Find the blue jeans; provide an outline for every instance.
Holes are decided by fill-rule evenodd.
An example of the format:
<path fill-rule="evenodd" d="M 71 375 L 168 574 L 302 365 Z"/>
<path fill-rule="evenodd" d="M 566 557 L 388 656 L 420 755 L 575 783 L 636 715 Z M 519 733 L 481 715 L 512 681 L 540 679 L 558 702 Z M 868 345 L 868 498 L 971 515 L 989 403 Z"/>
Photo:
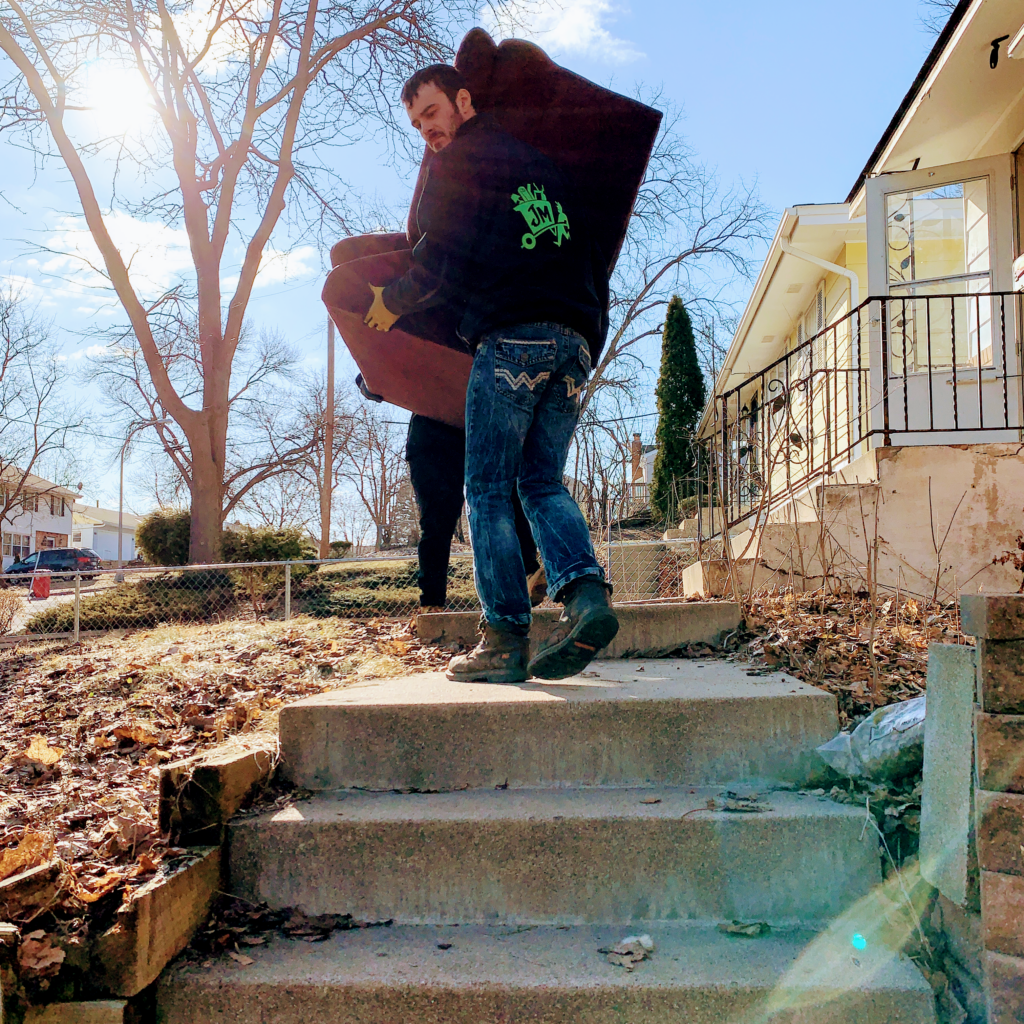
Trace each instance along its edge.
<path fill-rule="evenodd" d="M 529 323 L 496 330 L 483 335 L 476 351 L 468 387 L 466 413 L 466 493 L 473 547 L 475 581 L 486 619 L 491 625 L 530 623 L 531 610 L 519 540 L 516 534 L 511 495 L 518 479 L 519 494 L 546 569 L 549 595 L 557 595 L 568 583 L 582 576 L 605 577 L 595 557 L 585 517 L 563 484 L 563 471 L 579 412 L 580 395 L 591 368 L 587 340 L 568 328 L 548 323 Z"/>

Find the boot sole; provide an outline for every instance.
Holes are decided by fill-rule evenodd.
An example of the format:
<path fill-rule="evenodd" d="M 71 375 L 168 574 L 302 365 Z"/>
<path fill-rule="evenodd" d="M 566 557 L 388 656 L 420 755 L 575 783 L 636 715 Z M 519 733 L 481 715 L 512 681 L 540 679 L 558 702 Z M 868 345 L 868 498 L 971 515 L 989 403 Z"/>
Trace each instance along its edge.
<path fill-rule="evenodd" d="M 470 682 L 485 682 L 495 684 L 511 684 L 525 682 L 529 677 L 529 673 L 524 670 L 519 671 L 502 673 L 498 672 L 481 672 L 461 674 L 446 672 L 446 678 L 451 681 Z"/>
<path fill-rule="evenodd" d="M 540 651 L 530 662 L 528 668 L 531 675 L 544 679 L 563 679 L 577 674 L 587 667 L 597 654 L 613 640 L 619 629 L 618 619 L 611 609 L 603 609 L 589 618 L 583 618 L 566 638 L 549 648 Z"/>

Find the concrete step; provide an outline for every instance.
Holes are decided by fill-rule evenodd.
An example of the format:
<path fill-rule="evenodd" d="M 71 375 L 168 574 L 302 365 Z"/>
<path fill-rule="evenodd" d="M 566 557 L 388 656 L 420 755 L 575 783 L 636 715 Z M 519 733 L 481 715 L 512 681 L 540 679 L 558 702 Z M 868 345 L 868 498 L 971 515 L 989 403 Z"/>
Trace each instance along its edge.
<path fill-rule="evenodd" d="M 594 662 L 584 674 L 557 682 L 538 681 L 514 686 L 449 682 L 441 672 L 365 682 L 298 701 L 280 709 L 282 772 L 297 786 L 315 791 L 349 788 L 441 791 L 507 785 L 512 787 L 712 783 L 766 779 L 801 781 L 820 761 L 813 749 L 838 731 L 836 697 L 781 673 L 750 677 L 743 666 L 720 660 L 661 659 L 637 662 Z"/>
<path fill-rule="evenodd" d="M 256 962 L 244 967 L 224 956 L 206 965 L 176 964 L 161 977 L 157 993 L 157 1019 L 163 1024 L 374 1024 L 526 1024 L 681 1024 L 932 1024 L 935 1020 L 931 990 L 912 962 L 879 946 L 854 951 L 847 933 L 786 932 L 751 940 L 678 925 L 650 929 L 658 948 L 631 973 L 610 964 L 597 949 L 612 945 L 627 934 L 622 928 L 605 927 L 516 929 L 469 927 L 391 927 L 342 932 L 317 945 L 274 937 L 263 947 L 244 949 Z"/>
<path fill-rule="evenodd" d="M 444 794 L 342 793 L 312 798 L 281 810 L 235 821 L 229 828 L 230 892 L 252 902 L 265 901 L 276 909 L 300 906 L 307 914 L 350 913 L 358 920 L 406 923 L 478 923 L 577 924 L 610 922 L 766 920 L 773 924 L 822 923 L 855 902 L 880 881 L 879 847 L 874 830 L 864 830 L 864 810 L 789 791 L 761 792 L 758 796 L 773 809 L 755 813 L 707 809 L 709 801 L 723 801 L 722 788 L 659 787 L 639 789 L 478 790 Z"/>
<path fill-rule="evenodd" d="M 601 652 L 604 659 L 615 659 L 637 656 L 659 657 L 688 646 L 702 644 L 718 646 L 724 637 L 742 624 L 741 606 L 734 602 L 719 601 L 715 602 L 668 602 L 631 605 L 615 604 L 620 631 L 610 645 Z M 474 645 L 478 640 L 477 628 L 480 616 L 478 612 L 442 612 L 417 616 L 417 634 L 426 643 Z M 535 645 L 547 638 L 557 623 L 562 608 L 541 608 L 534 611 L 530 640 Z"/>

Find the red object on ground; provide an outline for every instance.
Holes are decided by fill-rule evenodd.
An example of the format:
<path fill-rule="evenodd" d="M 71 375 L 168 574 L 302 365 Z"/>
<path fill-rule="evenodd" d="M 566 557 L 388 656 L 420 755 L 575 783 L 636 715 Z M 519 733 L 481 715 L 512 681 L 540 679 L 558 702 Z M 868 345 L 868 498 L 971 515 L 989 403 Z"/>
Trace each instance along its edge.
<path fill-rule="evenodd" d="M 50 597 L 51 585 L 51 575 L 49 570 L 42 570 L 33 575 L 30 590 L 30 597 L 38 599 L 46 599 Z"/>
<path fill-rule="evenodd" d="M 592 234 L 614 267 L 662 117 L 661 112 L 599 86 L 555 64 L 537 45 L 509 39 L 498 45 L 482 29 L 472 29 L 464 39 L 454 64 L 466 77 L 477 109 L 490 111 L 505 130 L 545 153 L 571 177 Z M 473 358 L 455 333 L 459 318 L 455 310 L 439 308 L 401 318 L 390 332 L 381 333 L 362 324 L 372 298 L 368 285 L 387 285 L 405 272 L 415 231 L 415 210 L 433 153 L 425 152 L 411 206 L 407 233 L 359 236 L 342 240 L 331 251 L 333 269 L 323 289 L 324 302 L 362 374 L 368 389 L 390 403 L 459 428 L 464 426 L 465 392 Z"/>

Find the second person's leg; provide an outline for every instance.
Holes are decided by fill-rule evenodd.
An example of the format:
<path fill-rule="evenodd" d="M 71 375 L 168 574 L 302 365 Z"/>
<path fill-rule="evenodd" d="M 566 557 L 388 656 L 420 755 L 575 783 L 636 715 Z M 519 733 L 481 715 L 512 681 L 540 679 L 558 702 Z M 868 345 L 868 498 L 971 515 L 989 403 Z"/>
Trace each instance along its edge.
<path fill-rule="evenodd" d="M 419 567 L 420 607 L 444 607 L 446 600 L 451 544 L 463 506 L 463 466 L 465 433 L 460 430 L 422 416 L 414 415 L 410 421 L 406 454 L 411 481 L 419 509 L 420 538 L 417 551 Z"/>

